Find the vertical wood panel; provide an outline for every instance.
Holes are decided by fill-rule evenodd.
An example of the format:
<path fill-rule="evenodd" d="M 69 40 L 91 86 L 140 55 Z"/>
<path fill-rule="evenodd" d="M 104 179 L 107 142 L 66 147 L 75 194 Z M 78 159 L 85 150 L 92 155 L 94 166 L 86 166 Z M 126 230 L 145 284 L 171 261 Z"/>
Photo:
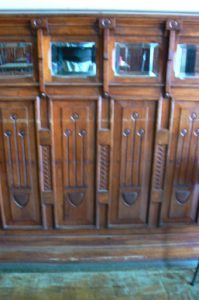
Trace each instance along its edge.
<path fill-rule="evenodd" d="M 54 168 L 55 176 L 56 218 L 56 226 L 95 226 L 95 198 L 94 194 L 95 170 L 95 138 L 96 118 L 95 103 L 86 101 L 74 101 L 63 101 L 65 102 L 54 101 L 53 106 L 53 129 L 54 151 L 54 157 L 55 163 Z"/>
<path fill-rule="evenodd" d="M 35 139 L 34 114 L 34 106 L 33 102 L 29 103 L 22 102 L 12 103 L 8 106 L 6 102 L 0 102 L 1 122 L 1 173 L 2 206 L 4 217 L 4 226 L 21 227 L 23 228 L 37 226 L 41 225 L 40 202 L 38 189 L 37 168 L 37 163 Z"/>
<path fill-rule="evenodd" d="M 166 184 L 162 215 L 162 222 L 181 223 L 195 223 L 197 218 L 198 196 L 198 161 L 199 125 L 199 110 L 197 102 L 187 102 L 173 101 L 172 112 L 172 119 L 170 131 L 171 131 L 171 135 L 169 147 L 169 154 L 166 172 Z"/>
<path fill-rule="evenodd" d="M 113 146 L 113 157 L 112 161 L 113 167 L 112 191 L 111 216 L 111 224 L 125 225 L 131 226 L 137 224 L 145 224 L 147 220 L 148 197 L 151 171 L 154 128 L 155 119 L 155 102 L 147 101 L 135 101 L 115 101 L 114 110 L 114 123 Z"/>

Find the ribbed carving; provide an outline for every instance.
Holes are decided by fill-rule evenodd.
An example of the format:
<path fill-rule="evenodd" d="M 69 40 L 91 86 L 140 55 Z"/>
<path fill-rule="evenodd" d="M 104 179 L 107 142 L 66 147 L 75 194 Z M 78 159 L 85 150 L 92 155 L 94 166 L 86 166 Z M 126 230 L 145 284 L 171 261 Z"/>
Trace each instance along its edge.
<path fill-rule="evenodd" d="M 42 175 L 43 191 L 47 191 L 52 190 L 52 180 L 51 167 L 50 163 L 51 159 L 50 154 L 50 146 L 41 146 L 42 158 Z"/>
<path fill-rule="evenodd" d="M 110 146 L 108 145 L 100 145 L 99 148 L 99 190 L 108 190 L 109 182 L 109 175 L 110 157 Z"/>
<path fill-rule="evenodd" d="M 158 145 L 157 148 L 155 163 L 155 167 L 154 184 L 154 188 L 157 189 L 163 189 L 164 176 L 164 172 L 166 157 L 166 146 L 164 145 Z"/>

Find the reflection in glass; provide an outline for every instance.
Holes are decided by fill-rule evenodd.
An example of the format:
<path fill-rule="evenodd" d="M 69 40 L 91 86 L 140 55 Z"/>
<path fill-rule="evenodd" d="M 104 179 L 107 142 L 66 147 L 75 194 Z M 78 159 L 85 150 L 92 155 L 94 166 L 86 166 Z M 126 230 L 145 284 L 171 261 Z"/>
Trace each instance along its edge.
<path fill-rule="evenodd" d="M 33 71 L 32 56 L 32 50 L 31 43 L 17 42 L 19 43 L 9 42 L 0 42 L 0 76 L 28 77 L 32 75 Z"/>
<path fill-rule="evenodd" d="M 128 43 L 115 43 L 115 55 L 113 55 L 115 62 L 113 62 L 113 68 L 115 76 L 125 76 L 146 77 L 158 77 L 158 58 L 159 52 L 158 43 L 140 43 L 136 44 Z"/>
<path fill-rule="evenodd" d="M 93 42 L 83 42 L 73 43 L 65 42 L 67 43 L 61 42 L 51 42 L 52 60 L 52 65 L 51 71 L 53 76 L 60 76 L 83 77 L 96 76 L 96 44 Z"/>
<path fill-rule="evenodd" d="M 175 59 L 174 72 L 175 70 L 175 77 L 182 79 L 187 78 L 199 78 L 199 47 L 198 45 L 184 44 L 178 44 Z"/>

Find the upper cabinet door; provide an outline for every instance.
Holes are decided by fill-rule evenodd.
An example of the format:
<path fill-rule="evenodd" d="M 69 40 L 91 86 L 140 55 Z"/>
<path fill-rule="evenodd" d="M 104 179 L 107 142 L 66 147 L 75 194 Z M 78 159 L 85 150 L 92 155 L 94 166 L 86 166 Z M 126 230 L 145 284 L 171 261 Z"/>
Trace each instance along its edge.
<path fill-rule="evenodd" d="M 3 77 L 32 77 L 33 73 L 32 54 L 32 45 L 31 43 L 23 42 L 0 42 L 0 76 Z"/>
<path fill-rule="evenodd" d="M 172 87 L 184 85 L 193 85 L 199 83 L 199 38 L 198 25 L 187 21 L 176 20 L 168 20 L 167 22 L 166 29 L 168 30 L 169 42 L 167 69 L 167 85 L 171 84 Z"/>
<path fill-rule="evenodd" d="M 125 20 L 120 19 L 116 21 L 115 28 L 110 33 L 109 55 L 111 59 L 109 70 L 110 74 L 110 81 L 113 83 L 159 83 L 162 81 L 163 65 L 163 57 L 166 44 L 164 43 L 163 32 L 160 28 L 161 27 L 159 23 L 149 25 L 140 20 Z"/>
<path fill-rule="evenodd" d="M 35 66 L 35 47 L 31 39 L 29 38 L 17 40 L 18 39 L 7 40 L 0 37 L 0 82 L 4 81 L 8 81 L 27 82 L 31 82 L 35 80 L 35 75 L 36 71 Z"/>
<path fill-rule="evenodd" d="M 12 17 L 14 18 L 4 19 L 2 16 L 0 23 L 0 84 L 6 82 L 7 84 L 12 83 L 31 83 L 37 81 L 37 43 L 34 35 L 31 29 L 31 24 L 29 19 L 18 18 Z"/>
<path fill-rule="evenodd" d="M 177 40 L 176 45 L 176 49 L 174 58 L 173 73 L 173 79 L 175 83 L 182 83 L 180 84 L 189 83 L 198 83 L 199 81 L 199 39 L 184 39 L 179 37 Z"/>
<path fill-rule="evenodd" d="M 113 67 L 114 76 L 126 78 L 129 77 L 129 78 L 142 77 L 144 78 L 158 77 L 159 73 L 159 44 L 154 42 L 148 43 L 143 43 L 129 42 L 131 43 L 123 42 L 116 42 L 113 52 L 113 63 L 112 67 Z"/>
<path fill-rule="evenodd" d="M 80 37 L 62 36 L 56 37 L 47 37 L 45 45 L 46 49 L 46 53 L 48 53 L 48 57 L 43 56 L 46 61 L 46 81 L 55 82 L 65 82 L 69 81 L 78 82 L 95 82 L 99 81 L 99 50 L 98 41 L 96 36 L 86 37 Z"/>
<path fill-rule="evenodd" d="M 127 38 L 115 37 L 112 47 L 112 61 L 111 76 L 111 80 L 115 82 L 137 82 L 135 81 L 144 82 L 159 82 L 161 79 L 162 68 L 161 63 L 161 51 L 161 40 L 156 38 L 157 39 L 136 38 Z"/>

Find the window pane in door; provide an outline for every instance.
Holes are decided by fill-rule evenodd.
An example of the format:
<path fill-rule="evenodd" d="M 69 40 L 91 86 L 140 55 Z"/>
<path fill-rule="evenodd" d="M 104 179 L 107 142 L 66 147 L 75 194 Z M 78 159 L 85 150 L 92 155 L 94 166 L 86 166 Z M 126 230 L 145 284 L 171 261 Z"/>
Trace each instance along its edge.
<path fill-rule="evenodd" d="M 32 53 L 32 47 L 31 43 L 21 42 L 0 42 L 0 77 L 8 77 L 6 76 L 13 77 L 31 77 L 33 74 Z"/>
<path fill-rule="evenodd" d="M 182 79 L 187 78 L 199 78 L 199 45 L 183 44 L 178 44 L 177 47 L 174 66 L 175 77 L 178 78 Z"/>
<path fill-rule="evenodd" d="M 71 42 L 51 42 L 51 72 L 53 76 L 62 77 L 91 77 L 96 75 L 96 46 L 95 42 L 79 42 L 75 43 Z"/>
<path fill-rule="evenodd" d="M 113 70 L 115 76 L 129 77 L 158 77 L 159 48 L 159 43 L 137 43 L 139 44 L 131 43 L 115 43 L 115 48 L 113 58 L 114 56 L 113 63 Z"/>

